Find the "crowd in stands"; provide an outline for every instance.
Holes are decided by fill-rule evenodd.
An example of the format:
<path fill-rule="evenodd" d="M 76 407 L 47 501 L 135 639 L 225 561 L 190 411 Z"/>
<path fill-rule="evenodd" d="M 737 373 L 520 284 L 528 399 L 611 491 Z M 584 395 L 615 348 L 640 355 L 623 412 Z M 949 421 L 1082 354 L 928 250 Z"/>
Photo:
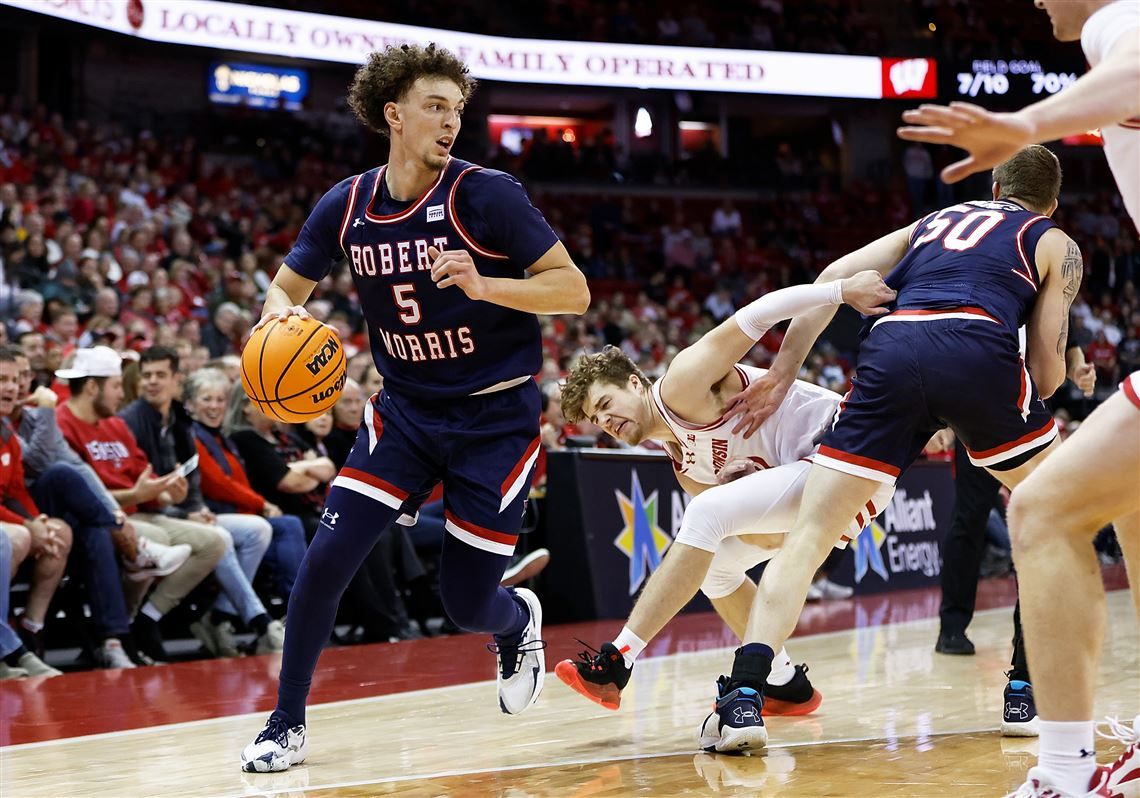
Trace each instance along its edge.
<path fill-rule="evenodd" d="M 115 668 L 164 660 L 163 619 L 181 605 L 208 654 L 279 650 L 283 634 L 280 616 L 304 549 L 320 518 L 324 488 L 348 453 L 367 398 L 380 388 L 348 271 L 341 267 L 320 285 L 308 307 L 316 317 L 336 327 L 350 355 L 350 383 L 333 413 L 297 428 L 276 424 L 248 403 L 237 379 L 240 345 L 258 315 L 264 290 L 320 194 L 353 170 L 341 148 L 293 156 L 272 146 L 240 167 L 219 159 L 192 136 L 160 140 L 147 132 L 92 125 L 0 98 L 0 365 L 0 570 L 7 579 L 19 569 L 31 587 L 15 630 L 0 623 L 0 677 L 54 671 L 42 661 L 47 611 L 69 559 L 82 575 L 94 618 L 89 647 L 94 664 Z M 551 449 L 577 441 L 617 446 L 589 424 L 566 425 L 558 410 L 559 380 L 576 355 L 614 344 L 655 378 L 674 354 L 750 299 L 781 286 L 810 280 L 834 258 L 943 204 L 944 196 L 930 169 L 909 168 L 882 185 L 810 179 L 772 199 L 707 199 L 550 191 L 525 161 L 513 166 L 591 283 L 594 303 L 586 315 L 543 319 L 545 362 L 539 378 L 547 404 L 542 440 Z M 1113 194 L 1063 200 L 1055 219 L 1077 240 L 1086 258 L 1085 284 L 1073 309 L 1077 339 L 1099 375 L 1094 401 L 1061 396 L 1068 417 L 1079 419 L 1111 392 L 1121 375 L 1140 367 L 1140 261 L 1135 232 Z M 431 551 L 440 542 L 426 506 L 423 524 L 390 529 L 350 588 L 347 616 L 351 640 L 397 640 L 421 634 L 431 603 Z M 837 333 L 817 347 L 802 377 L 841 392 L 849 385 L 856 340 Z M 779 348 L 780 331 L 772 330 L 749 357 L 763 367 Z M 0 579 L 0 622 L 8 618 L 8 585 Z M 796 173 L 795 154 L 787 151 L 788 173 Z"/>

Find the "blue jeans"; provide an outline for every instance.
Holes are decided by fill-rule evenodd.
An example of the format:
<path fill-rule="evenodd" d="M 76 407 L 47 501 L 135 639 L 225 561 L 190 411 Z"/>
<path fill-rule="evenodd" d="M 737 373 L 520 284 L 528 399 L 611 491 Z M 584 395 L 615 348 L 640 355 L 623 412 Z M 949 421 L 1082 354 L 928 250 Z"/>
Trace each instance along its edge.
<path fill-rule="evenodd" d="M 269 546 L 273 531 L 268 521 L 262 517 L 250 514 L 218 514 L 217 525 L 230 539 L 230 544 L 213 572 L 223 588 L 212 608 L 217 611 L 238 616 L 244 623 L 267 611 L 252 587 L 252 580 Z"/>
<path fill-rule="evenodd" d="M 12 556 L 11 543 L 6 533 L 0 530 L 0 659 L 17 650 L 22 644 L 20 639 L 14 631 L 8 626 Z"/>
<path fill-rule="evenodd" d="M 262 563 L 273 571 L 275 588 L 281 597 L 287 599 L 290 595 L 307 546 L 302 521 L 296 516 L 287 514 L 267 519 L 272 529 L 272 539 Z"/>
<path fill-rule="evenodd" d="M 79 552 L 82 563 L 82 571 L 98 639 L 103 640 L 124 635 L 129 631 L 129 622 L 116 553 L 109 529 L 116 526 L 113 511 L 104 502 L 99 491 L 94 490 L 84 469 L 65 463 L 56 463 L 45 470 L 31 485 L 30 492 L 40 509 L 51 516 L 61 518 L 72 526 L 75 542 L 73 553 Z"/>

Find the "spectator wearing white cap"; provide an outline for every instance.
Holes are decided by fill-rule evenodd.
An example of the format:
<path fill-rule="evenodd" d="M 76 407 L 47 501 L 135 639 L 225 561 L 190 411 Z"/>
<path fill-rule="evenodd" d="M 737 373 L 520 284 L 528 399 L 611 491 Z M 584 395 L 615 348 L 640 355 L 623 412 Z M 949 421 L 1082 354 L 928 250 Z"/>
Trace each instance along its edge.
<path fill-rule="evenodd" d="M 211 525 L 161 515 L 161 509 L 184 499 L 188 488 L 185 478 L 176 471 L 160 477 L 154 475 L 151 465 L 125 422 L 114 415 L 123 398 L 121 356 L 106 346 L 78 350 L 71 368 L 58 370 L 55 375 L 70 382 L 71 398 L 57 408 L 57 420 L 66 441 L 94 470 L 140 534 L 164 544 L 189 545 L 192 553 L 183 565 L 160 581 L 131 624 L 132 635 L 140 653 L 153 662 L 167 659 L 157 623 L 215 568 L 227 549 L 226 539 Z M 128 586 L 128 611 L 133 611 L 141 602 L 147 586 L 142 582 Z"/>

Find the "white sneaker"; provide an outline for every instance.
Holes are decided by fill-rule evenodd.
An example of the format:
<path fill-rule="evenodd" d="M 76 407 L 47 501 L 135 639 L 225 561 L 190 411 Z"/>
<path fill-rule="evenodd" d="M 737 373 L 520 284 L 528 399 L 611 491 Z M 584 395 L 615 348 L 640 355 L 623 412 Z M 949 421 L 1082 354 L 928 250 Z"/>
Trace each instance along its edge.
<path fill-rule="evenodd" d="M 63 675 L 61 671 L 47 664 L 38 657 L 33 652 L 27 652 L 18 659 L 18 668 L 26 671 L 29 677 L 54 677 Z"/>
<path fill-rule="evenodd" d="M 128 580 L 139 581 L 169 575 L 183 565 L 191 556 L 191 547 L 187 544 L 168 546 L 139 536 L 138 543 L 138 555 L 134 561 L 124 561 L 124 567 Z"/>
<path fill-rule="evenodd" d="M 95 651 L 95 656 L 98 666 L 105 669 L 132 669 L 138 667 L 129 657 L 118 639 L 107 639 L 101 648 Z"/>
<path fill-rule="evenodd" d="M 268 625 L 265 632 L 257 638 L 255 650 L 255 654 L 259 655 L 263 654 L 278 653 L 282 653 L 285 634 L 285 628 L 283 623 L 279 620 L 271 620 Z"/>
<path fill-rule="evenodd" d="M 13 667 L 8 665 L 4 661 L 0 660 L 0 680 L 4 680 L 21 678 L 25 678 L 29 676 L 28 671 L 20 667 Z"/>
<path fill-rule="evenodd" d="M 806 599 L 807 602 L 815 602 L 822 601 L 824 597 L 821 590 L 819 588 L 816 583 L 812 583 L 809 587 Z"/>
<path fill-rule="evenodd" d="M 277 772 L 286 770 L 293 765 L 303 763 L 307 755 L 306 726 L 300 725 L 290 728 L 285 721 L 275 715 L 271 715 L 262 731 L 243 751 L 241 755 L 242 770 L 251 773 Z"/>
<path fill-rule="evenodd" d="M 1108 786 L 1108 769 L 1104 767 L 1098 767 L 1091 777 L 1087 790 L 1079 793 L 1065 791 L 1054 785 L 1048 774 L 1038 767 L 1034 767 L 1029 770 L 1026 781 L 1015 792 L 1007 794 L 1004 798 L 1117 798 L 1117 794 L 1111 791 Z"/>
<path fill-rule="evenodd" d="M 822 599 L 828 600 L 847 599 L 852 597 L 854 593 L 854 589 L 833 582 L 824 577 L 815 581 L 813 585 L 818 591 Z"/>
<path fill-rule="evenodd" d="M 542 609 L 538 597 L 530 590 L 518 587 L 515 591 L 516 596 L 525 602 L 530 612 L 530 617 L 517 646 L 507 646 L 496 637 L 496 643 L 488 645 L 488 649 L 497 654 L 498 667 L 497 684 L 500 709 L 506 714 L 520 714 L 536 702 L 542 690 L 545 672 L 545 641 L 541 640 Z"/>
<path fill-rule="evenodd" d="M 230 621 L 224 620 L 217 624 L 213 623 L 209 611 L 197 621 L 191 623 L 189 628 L 191 632 L 203 645 L 211 656 L 218 658 L 235 658 L 241 655 L 235 637 L 235 628 Z"/>
<path fill-rule="evenodd" d="M 1097 728 L 1097 735 L 1125 744 L 1127 747 L 1118 759 L 1107 767 L 1108 777 L 1107 785 L 1112 793 L 1131 798 L 1140 797 L 1140 716 L 1136 716 L 1131 729 L 1127 724 L 1120 722 L 1114 717 L 1107 718 L 1105 724 L 1108 728 L 1107 732 Z"/>

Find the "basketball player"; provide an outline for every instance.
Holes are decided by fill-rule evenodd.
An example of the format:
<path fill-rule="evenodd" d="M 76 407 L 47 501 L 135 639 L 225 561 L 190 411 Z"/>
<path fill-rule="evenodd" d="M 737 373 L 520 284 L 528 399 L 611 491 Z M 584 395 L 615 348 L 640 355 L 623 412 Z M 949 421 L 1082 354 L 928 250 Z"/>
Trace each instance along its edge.
<path fill-rule="evenodd" d="M 1061 175 L 1056 156 L 1035 144 L 994 169 L 993 200 L 958 204 L 929 215 L 834 262 L 818 278 L 826 283 L 869 267 L 888 274 L 886 283 L 900 292 L 893 311 L 868 325 L 854 384 L 815 456 L 794 528 L 765 571 L 750 616 L 747 641 L 736 658 L 729 687 L 762 688 L 773 658 L 794 626 L 815 571 L 851 518 L 882 485 L 893 485 L 937 429 L 948 425 L 967 448 L 972 463 L 985 467 L 1010 488 L 1024 478 L 1056 440 L 1057 427 L 1040 397 L 1051 395 L 1065 378 L 1064 350 L 1068 309 L 1079 286 L 1083 265 L 1078 247 L 1048 218 L 1056 207 Z M 779 385 L 787 374 L 797 373 L 812 343 L 833 315 L 827 307 L 796 318 L 767 377 Z M 1026 325 L 1027 354 L 1019 352 L 1019 328 Z"/>
<path fill-rule="evenodd" d="M 1099 777 L 1094 757 L 1093 692 L 1105 617 L 1103 587 L 1089 541 L 1109 520 L 1113 523 L 1127 564 L 1134 604 L 1140 610 L 1140 373 L 1133 373 L 1122 384 L 1122 390 L 1101 405 L 1043 467 L 1014 491 L 1009 510 L 1010 529 L 1015 549 L 1025 637 L 1041 721 L 1039 761 L 1016 797 L 1085 795 Z M 952 183 L 991 164 L 1012 149 L 1100 127 L 1108 160 L 1132 221 L 1140 228 L 1140 4 L 1132 0 L 1035 0 L 1049 15 L 1058 41 L 1080 41 L 1091 69 L 1066 91 L 1014 113 L 994 114 L 972 105 L 926 106 L 904 113 L 904 120 L 918 127 L 900 127 L 900 138 L 952 144 L 968 150 L 968 157 L 944 170 L 943 178 Z M 1131 727 L 1111 720 L 1109 735 L 1127 744 L 1125 752 L 1108 770 L 1106 794 L 1140 788 L 1140 720 L 1138 716 Z"/>
<path fill-rule="evenodd" d="M 694 498 L 685 510 L 680 531 L 658 570 L 653 573 L 622 632 L 594 656 L 583 653 L 579 662 L 562 661 L 555 673 L 577 692 L 609 709 L 617 709 L 637 656 L 660 630 L 701 589 L 733 630 L 743 637 L 755 588 L 745 571 L 773 555 L 783 533 L 793 525 L 812 453 L 836 412 L 841 396 L 818 386 L 797 380 L 778 410 L 752 439 L 730 434 L 723 416 L 727 400 L 765 370 L 737 364 L 774 323 L 813 309 L 847 303 L 872 316 L 887 312 L 878 306 L 895 298 L 876 271 L 867 271 L 841 281 L 780 289 L 750 303 L 675 357 L 661 380 L 652 385 L 622 350 L 612 347 L 580 359 L 570 372 L 562 393 L 562 412 L 571 423 L 586 418 L 632 446 L 651 438 L 664 443 L 680 486 Z M 747 688 L 725 691 L 722 676 L 716 708 L 702 731 L 701 748 L 712 751 L 737 751 L 764 746 L 768 735 L 760 720 L 759 694 Z M 799 715 L 811 713 L 822 701 L 800 666 L 793 667 L 785 651 L 778 652 L 775 669 L 766 677 L 766 714 Z M 894 488 L 884 485 L 864 508 L 852 513 L 844 540 L 854 537 L 889 501 Z"/>
<path fill-rule="evenodd" d="M 503 589 L 499 583 L 515 545 L 539 443 L 539 391 L 532 377 L 542 368 L 538 314 L 583 313 L 590 302 L 587 284 L 561 243 L 515 178 L 451 157 L 464 109 L 475 85 L 465 65 L 445 49 L 404 45 L 373 53 L 355 75 L 348 103 L 362 123 L 391 139 L 388 163 L 340 182 L 319 201 L 268 290 L 262 320 L 306 314 L 302 306 L 336 259 L 347 258 L 385 388 L 368 402 L 355 446 L 330 489 L 321 523 L 303 561 L 291 596 L 276 710 L 241 757 L 244 771 L 278 771 L 305 760 L 305 703 L 322 645 L 328 639 L 342 592 L 386 525 L 403 515 L 412 516 L 437 483 L 443 482 L 447 531 L 441 557 L 440 590 L 447 615 L 465 630 L 493 633 L 498 661 L 498 699 L 503 713 L 519 714 L 535 702 L 543 685 L 544 662 L 540 604 L 532 591 Z"/>

